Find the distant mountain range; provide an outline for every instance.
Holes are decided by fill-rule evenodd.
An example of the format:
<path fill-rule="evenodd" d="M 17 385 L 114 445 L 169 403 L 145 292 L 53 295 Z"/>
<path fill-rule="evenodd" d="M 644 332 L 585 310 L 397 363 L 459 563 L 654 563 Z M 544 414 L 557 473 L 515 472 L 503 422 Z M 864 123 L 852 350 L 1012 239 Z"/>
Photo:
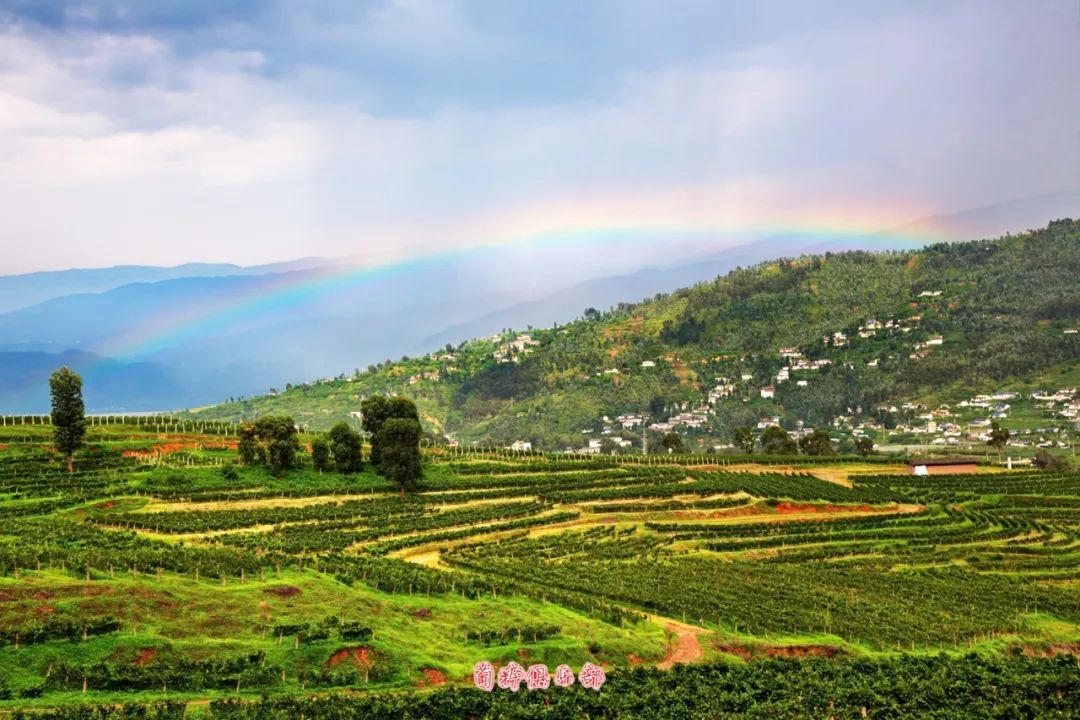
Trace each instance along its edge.
<path fill-rule="evenodd" d="M 213 403 L 229 397 L 247 396 L 312 378 L 339 375 L 390 358 L 417 354 L 510 327 L 544 327 L 573 320 L 589 307 L 604 309 L 696 283 L 776 257 L 861 249 L 911 249 L 916 243 L 904 235 L 946 230 L 955 237 L 970 237 L 976 228 L 996 228 L 986 236 L 1039 224 L 1031 219 L 1080 214 L 1080 192 L 1024 199 L 913 223 L 893 233 L 839 238 L 795 235 L 757 239 L 705 256 L 661 266 L 633 265 L 633 258 L 620 257 L 621 266 L 610 263 L 618 251 L 550 250 L 497 247 L 385 266 L 361 266 L 352 261 L 312 258 L 254 267 L 214 264 L 193 264 L 170 268 L 132 266 L 0 277 L 0 412 L 33 412 L 47 409 L 47 375 L 61 363 L 83 367 L 88 405 L 94 411 L 162 410 Z"/>

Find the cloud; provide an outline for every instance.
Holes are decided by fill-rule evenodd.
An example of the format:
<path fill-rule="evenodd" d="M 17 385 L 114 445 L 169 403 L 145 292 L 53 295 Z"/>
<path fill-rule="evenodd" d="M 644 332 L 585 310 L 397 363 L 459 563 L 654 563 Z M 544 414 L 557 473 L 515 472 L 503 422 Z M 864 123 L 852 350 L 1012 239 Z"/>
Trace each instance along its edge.
<path fill-rule="evenodd" d="M 52 4 L 33 12 L 18 9 L 0 24 L 0 210 L 8 220 L 0 267 L 9 272 L 57 266 L 226 260 L 251 263 L 315 254 L 390 257 L 559 232 L 716 230 L 729 243 L 732 231 L 835 224 L 883 229 L 917 217 L 1019 196 L 1079 187 L 1076 10 L 1068 3 L 944 3 L 853 11 L 847 3 L 820 3 L 818 19 L 801 5 L 758 8 L 729 26 L 707 28 L 715 4 L 690 5 L 682 22 L 649 3 L 628 3 L 613 15 L 608 4 L 554 3 L 542 19 L 524 5 L 477 15 L 475 6 L 409 0 L 390 3 L 277 5 L 250 3 L 130 5 L 123 3 Z M 658 242 L 654 250 L 638 249 L 643 264 L 670 251 Z"/>

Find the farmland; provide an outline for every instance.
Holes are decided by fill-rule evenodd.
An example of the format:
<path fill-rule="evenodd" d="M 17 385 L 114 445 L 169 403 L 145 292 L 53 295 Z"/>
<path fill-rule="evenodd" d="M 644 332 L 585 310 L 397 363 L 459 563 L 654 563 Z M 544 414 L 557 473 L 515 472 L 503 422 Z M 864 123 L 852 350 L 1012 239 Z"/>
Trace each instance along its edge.
<path fill-rule="evenodd" d="M 405 495 L 369 469 L 355 475 L 316 472 L 305 452 L 297 469 L 276 477 L 262 467 L 235 467 L 235 438 L 228 425 L 132 420 L 93 424 L 72 475 L 50 445 L 50 427 L 25 423 L 0 425 L 0 715 L 21 708 L 72 718 L 80 705 L 158 704 L 150 717 L 341 717 L 342 707 L 380 717 L 403 717 L 410 706 L 422 716 L 532 717 L 555 711 L 593 717 L 677 717 L 679 703 L 740 717 L 789 716 L 804 706 L 810 715 L 886 716 L 907 701 L 934 707 L 963 702 L 981 717 L 1022 717 L 1026 707 L 1075 711 L 1080 691 L 1076 654 L 1080 641 L 1080 474 L 1021 471 L 938 477 L 909 477 L 896 462 L 867 460 L 830 466 L 722 462 L 722 456 L 572 458 L 564 456 L 454 453 L 429 449 L 418 489 Z M 473 664 L 480 660 L 607 667 L 610 681 L 599 694 L 579 687 L 550 691 L 551 708 L 535 692 L 482 694 L 469 686 Z M 967 688 L 961 697 L 943 694 L 945 685 Z M 996 702 L 979 694 L 992 684 Z"/>

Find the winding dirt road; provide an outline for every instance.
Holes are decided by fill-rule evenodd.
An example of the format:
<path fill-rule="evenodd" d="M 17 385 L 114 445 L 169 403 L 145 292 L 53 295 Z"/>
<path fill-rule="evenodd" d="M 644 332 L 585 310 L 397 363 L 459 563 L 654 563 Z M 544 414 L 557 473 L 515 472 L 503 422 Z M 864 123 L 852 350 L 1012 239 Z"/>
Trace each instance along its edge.
<path fill-rule="evenodd" d="M 676 664 L 694 663 L 704 656 L 698 635 L 710 633 L 706 629 L 680 622 L 666 617 L 651 615 L 650 620 L 660 625 L 675 636 L 674 644 L 670 645 L 664 660 L 657 665 L 660 669 L 669 669 Z"/>

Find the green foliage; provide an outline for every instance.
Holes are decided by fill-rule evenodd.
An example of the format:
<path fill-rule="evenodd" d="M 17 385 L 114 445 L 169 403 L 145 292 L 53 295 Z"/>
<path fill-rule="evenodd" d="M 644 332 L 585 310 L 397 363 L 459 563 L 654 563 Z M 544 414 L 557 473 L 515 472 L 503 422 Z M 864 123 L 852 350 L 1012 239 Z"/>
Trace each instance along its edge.
<path fill-rule="evenodd" d="M 416 419 L 393 417 L 385 420 L 379 432 L 379 440 L 382 456 L 379 468 L 380 473 L 400 486 L 402 493 L 422 477 L 422 470 L 419 446 L 421 434 L 420 424 Z"/>
<path fill-rule="evenodd" d="M 865 457 L 871 455 L 874 451 L 874 443 L 871 438 L 864 436 L 860 436 L 855 441 L 855 449 L 859 455 Z"/>
<path fill-rule="evenodd" d="M 987 444 L 1000 452 L 1004 448 L 1010 437 L 1010 432 L 997 421 L 992 421 Z"/>
<path fill-rule="evenodd" d="M 283 473 L 292 468 L 295 463 L 299 445 L 298 433 L 292 418 L 285 416 L 267 416 L 256 421 L 254 428 L 256 436 L 265 449 L 265 462 L 270 471 L 278 474 Z"/>
<path fill-rule="evenodd" d="M 665 433 L 660 440 L 660 445 L 670 453 L 675 453 L 677 454 L 685 452 L 685 446 L 682 437 L 676 433 Z"/>
<path fill-rule="evenodd" d="M 829 434 L 823 430 L 816 429 L 807 435 L 801 438 L 798 442 L 799 449 L 805 454 L 815 456 L 821 456 L 834 455 L 836 452 L 832 444 Z"/>
<path fill-rule="evenodd" d="M 261 464 L 260 457 L 261 446 L 259 446 L 254 425 L 250 423 L 243 423 L 238 430 L 238 458 L 241 465 L 249 466 L 257 464 Z"/>
<path fill-rule="evenodd" d="M 773 425 L 764 430 L 761 434 L 759 440 L 762 451 L 768 454 L 774 454 L 787 455 L 794 454 L 798 451 L 798 446 L 795 440 L 791 438 L 789 434 L 779 426 Z"/>
<path fill-rule="evenodd" d="M 731 433 L 732 441 L 740 451 L 746 454 L 752 454 L 755 444 L 755 439 L 752 427 L 743 425 L 733 428 Z"/>
<path fill-rule="evenodd" d="M 311 443 L 312 462 L 314 467 L 320 474 L 333 468 L 332 453 L 330 444 L 326 438 L 320 435 L 314 438 Z"/>
<path fill-rule="evenodd" d="M 377 469 L 380 465 L 382 452 L 379 437 L 382 425 L 391 415 L 391 408 L 389 399 L 382 395 L 374 395 L 362 401 L 361 408 L 363 423 L 363 428 L 368 435 L 371 445 L 371 453 L 370 458 L 371 462 Z"/>
<path fill-rule="evenodd" d="M 86 429 L 85 409 L 82 394 L 82 378 L 68 367 L 62 367 L 50 376 L 51 406 L 51 420 L 53 428 L 54 443 L 57 450 L 67 457 L 69 472 L 72 471 L 72 460 L 74 453 L 82 447 Z"/>
<path fill-rule="evenodd" d="M 1040 448 L 1036 453 L 1033 459 L 1033 465 L 1041 470 L 1052 471 L 1061 471 L 1067 469 L 1068 466 L 1064 459 L 1044 449 Z"/>
<path fill-rule="evenodd" d="M 333 457 L 333 462 L 338 472 L 345 474 L 354 474 L 359 472 L 363 469 L 362 450 L 362 440 L 359 433 L 350 428 L 346 422 L 338 422 L 328 433 L 330 451 Z"/>
<path fill-rule="evenodd" d="M 238 430 L 238 458 L 241 466 L 264 465 L 277 474 L 282 474 L 295 466 L 299 443 L 298 433 L 292 418 L 285 416 L 266 416 L 253 423 L 243 423 Z"/>

